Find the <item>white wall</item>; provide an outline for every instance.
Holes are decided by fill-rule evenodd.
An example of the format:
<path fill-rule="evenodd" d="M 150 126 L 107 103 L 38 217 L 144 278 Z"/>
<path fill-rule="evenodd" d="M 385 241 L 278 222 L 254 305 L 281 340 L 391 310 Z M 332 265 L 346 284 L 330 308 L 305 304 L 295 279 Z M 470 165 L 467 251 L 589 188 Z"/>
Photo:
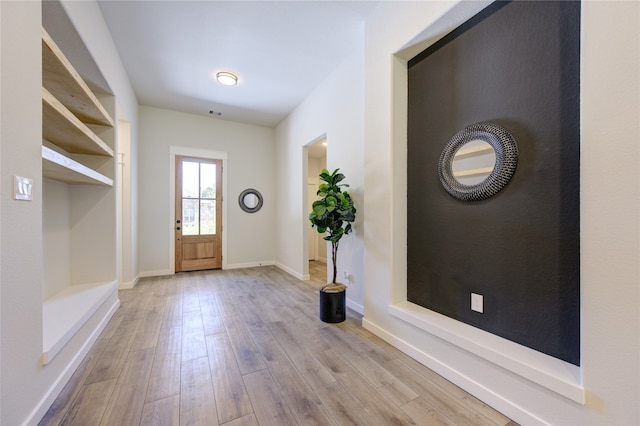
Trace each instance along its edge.
<path fill-rule="evenodd" d="M 418 326 L 391 315 L 389 307 L 406 296 L 406 229 L 406 60 L 477 12 L 480 3 L 462 2 L 457 4 L 422 2 L 383 2 L 366 21 L 365 200 L 365 326 L 517 421 L 526 424 L 546 423 L 568 425 L 608 424 L 639 425 L 639 311 L 639 191 L 638 158 L 639 76 L 638 55 L 640 6 L 639 2 L 584 2 L 582 25 L 582 85 L 581 230 L 582 363 L 576 382 L 584 387 L 585 405 L 581 404 L 521 377 L 478 355 L 479 351 L 461 349 L 462 335 L 452 332 L 444 340 Z M 455 321 L 445 318 L 437 319 L 452 331 Z M 404 49 L 420 44 L 409 53 Z"/>
<path fill-rule="evenodd" d="M 135 178 L 137 171 L 136 164 L 133 160 L 134 152 L 131 142 L 131 123 L 125 118 L 118 118 L 118 154 L 117 164 L 118 176 L 117 182 L 118 188 L 118 234 L 119 238 L 118 245 L 118 277 L 120 289 L 133 288 L 137 281 L 137 232 L 135 208 L 138 200 L 134 196 L 136 187 Z"/>
<path fill-rule="evenodd" d="M 21 423 L 44 392 L 44 385 L 38 382 L 40 359 L 42 352 L 42 234 L 41 123 L 41 11 L 40 2 L 6 2 L 1 2 L 0 49 L 2 68 L 0 77 L 2 113 L 0 120 L 0 140 L 2 145 L 0 203 L 1 251 L 0 268 L 2 272 L 0 286 L 1 300 L 0 358 L 2 362 L 0 369 L 1 392 L 0 397 L 1 416 L 0 423 L 9 425 Z M 15 175 L 33 179 L 33 202 L 12 200 L 13 179 Z"/>
<path fill-rule="evenodd" d="M 364 115 L 363 51 L 358 51 L 335 71 L 298 106 L 276 129 L 278 205 L 281 210 L 276 237 L 276 260 L 280 267 L 301 278 L 308 275 L 307 250 L 307 215 L 305 197 L 307 190 L 307 158 L 303 147 L 325 135 L 328 143 L 327 154 L 327 168 L 332 171 L 339 167 L 346 177 L 344 182 L 350 185 L 349 190 L 358 211 L 353 233 L 342 239 L 340 243 L 338 265 L 341 282 L 345 270 L 350 276 L 347 293 L 347 305 L 361 312 L 363 305 L 363 175 L 364 166 L 362 156 Z M 329 258 L 328 271 L 333 268 Z"/>
<path fill-rule="evenodd" d="M 221 120 L 214 118 L 143 106 L 140 109 L 139 180 L 139 265 L 142 276 L 168 274 L 172 269 L 174 260 L 170 258 L 170 239 L 173 227 L 172 208 L 170 204 L 170 146 L 175 146 L 227 153 L 227 160 L 223 178 L 226 182 L 227 193 L 223 195 L 227 217 L 223 237 L 227 243 L 226 264 L 229 268 L 274 263 L 275 256 L 273 246 L 275 230 L 276 198 L 274 184 L 275 167 L 274 148 L 274 130 L 270 128 Z M 241 210 L 238 204 L 238 195 L 246 188 L 258 189 L 263 196 L 264 202 L 262 209 L 255 213 L 250 214 Z"/>
<path fill-rule="evenodd" d="M 44 413 L 81 360 L 78 356 L 82 350 L 80 346 L 98 326 L 94 319 L 104 317 L 105 311 L 99 311 L 49 365 L 42 366 L 41 358 L 43 349 L 42 334 L 43 272 L 41 122 L 41 39 L 42 11 L 40 2 L 13 2 L 1 1 L 0 6 L 0 54 L 2 66 L 0 99 L 2 107 L 0 131 L 1 150 L 0 227 L 1 268 L 0 285 L 1 316 L 0 343 L 0 425 L 36 424 Z M 106 26 L 95 2 L 65 2 L 63 5 L 122 106 L 135 128 L 137 104 Z M 12 199 L 12 178 L 16 174 L 34 179 L 33 202 L 19 202 Z"/>

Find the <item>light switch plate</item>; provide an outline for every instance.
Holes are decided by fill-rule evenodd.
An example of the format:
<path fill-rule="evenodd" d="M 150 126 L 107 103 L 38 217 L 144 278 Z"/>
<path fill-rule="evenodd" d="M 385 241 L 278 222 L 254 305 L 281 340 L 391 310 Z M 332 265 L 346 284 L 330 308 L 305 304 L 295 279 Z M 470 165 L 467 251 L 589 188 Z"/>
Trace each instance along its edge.
<path fill-rule="evenodd" d="M 473 293 L 471 293 L 471 309 L 476 312 L 483 313 L 483 296 L 479 294 Z"/>
<path fill-rule="evenodd" d="M 31 179 L 19 176 L 14 176 L 14 199 L 19 200 L 32 201 L 33 197 L 32 196 L 33 180 Z"/>

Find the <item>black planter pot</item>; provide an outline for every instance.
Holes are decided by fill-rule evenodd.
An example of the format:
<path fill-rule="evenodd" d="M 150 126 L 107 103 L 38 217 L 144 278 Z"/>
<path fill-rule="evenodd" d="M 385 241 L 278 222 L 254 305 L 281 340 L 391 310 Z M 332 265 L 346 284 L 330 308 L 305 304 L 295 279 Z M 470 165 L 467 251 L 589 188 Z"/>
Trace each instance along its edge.
<path fill-rule="evenodd" d="M 346 291 L 334 292 L 326 292 L 320 289 L 319 294 L 319 314 L 321 321 L 329 323 L 336 323 L 343 322 L 346 317 Z"/>

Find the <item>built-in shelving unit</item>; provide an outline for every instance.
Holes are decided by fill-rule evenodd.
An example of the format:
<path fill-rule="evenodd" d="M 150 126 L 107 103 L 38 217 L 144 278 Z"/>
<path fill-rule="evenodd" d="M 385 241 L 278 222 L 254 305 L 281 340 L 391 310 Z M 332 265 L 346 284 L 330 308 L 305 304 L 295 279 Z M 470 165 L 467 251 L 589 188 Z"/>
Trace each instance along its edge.
<path fill-rule="evenodd" d="M 45 85 L 50 93 L 63 104 L 76 116 L 85 123 L 114 126 L 114 120 L 83 79 L 43 27 L 42 32 L 42 51 L 43 77 Z"/>
<path fill-rule="evenodd" d="M 79 344 L 86 345 L 87 333 L 95 336 L 97 324 L 104 324 L 117 308 L 116 231 L 116 190 L 114 183 L 116 172 L 115 150 L 116 144 L 114 127 L 115 101 L 110 93 L 96 94 L 45 29 L 42 28 L 42 60 L 43 72 L 42 91 L 43 249 L 45 260 L 45 280 L 43 284 L 43 364 L 47 364 L 68 345 L 76 351 Z M 90 323 L 89 330 L 84 326 Z"/>
<path fill-rule="evenodd" d="M 45 88 L 42 88 L 43 112 L 43 138 L 48 141 L 71 153 L 78 153 L 108 156 L 113 156 L 113 150 L 84 123 L 73 114 Z"/>

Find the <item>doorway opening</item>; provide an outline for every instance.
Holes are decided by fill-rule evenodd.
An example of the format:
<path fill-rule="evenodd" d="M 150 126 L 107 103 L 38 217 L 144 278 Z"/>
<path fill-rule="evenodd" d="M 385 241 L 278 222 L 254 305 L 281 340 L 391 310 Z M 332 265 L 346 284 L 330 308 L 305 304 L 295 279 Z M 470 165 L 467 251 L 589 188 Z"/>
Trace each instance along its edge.
<path fill-rule="evenodd" d="M 308 173 L 307 198 L 307 210 L 305 216 L 312 210 L 312 204 L 317 198 L 317 193 L 320 182 L 319 176 L 323 168 L 327 168 L 327 139 L 324 137 L 307 146 L 307 169 Z M 317 281 L 322 284 L 326 283 L 327 277 L 327 244 L 322 235 L 317 232 L 317 230 L 309 225 L 308 228 L 308 250 L 309 274 L 312 281 Z"/>
<path fill-rule="evenodd" d="M 222 211 L 221 207 L 222 193 L 222 161 L 220 160 L 181 156 L 176 156 L 175 173 L 175 221 L 174 225 L 175 233 L 175 272 L 181 272 L 208 269 L 218 269 L 222 267 Z"/>

